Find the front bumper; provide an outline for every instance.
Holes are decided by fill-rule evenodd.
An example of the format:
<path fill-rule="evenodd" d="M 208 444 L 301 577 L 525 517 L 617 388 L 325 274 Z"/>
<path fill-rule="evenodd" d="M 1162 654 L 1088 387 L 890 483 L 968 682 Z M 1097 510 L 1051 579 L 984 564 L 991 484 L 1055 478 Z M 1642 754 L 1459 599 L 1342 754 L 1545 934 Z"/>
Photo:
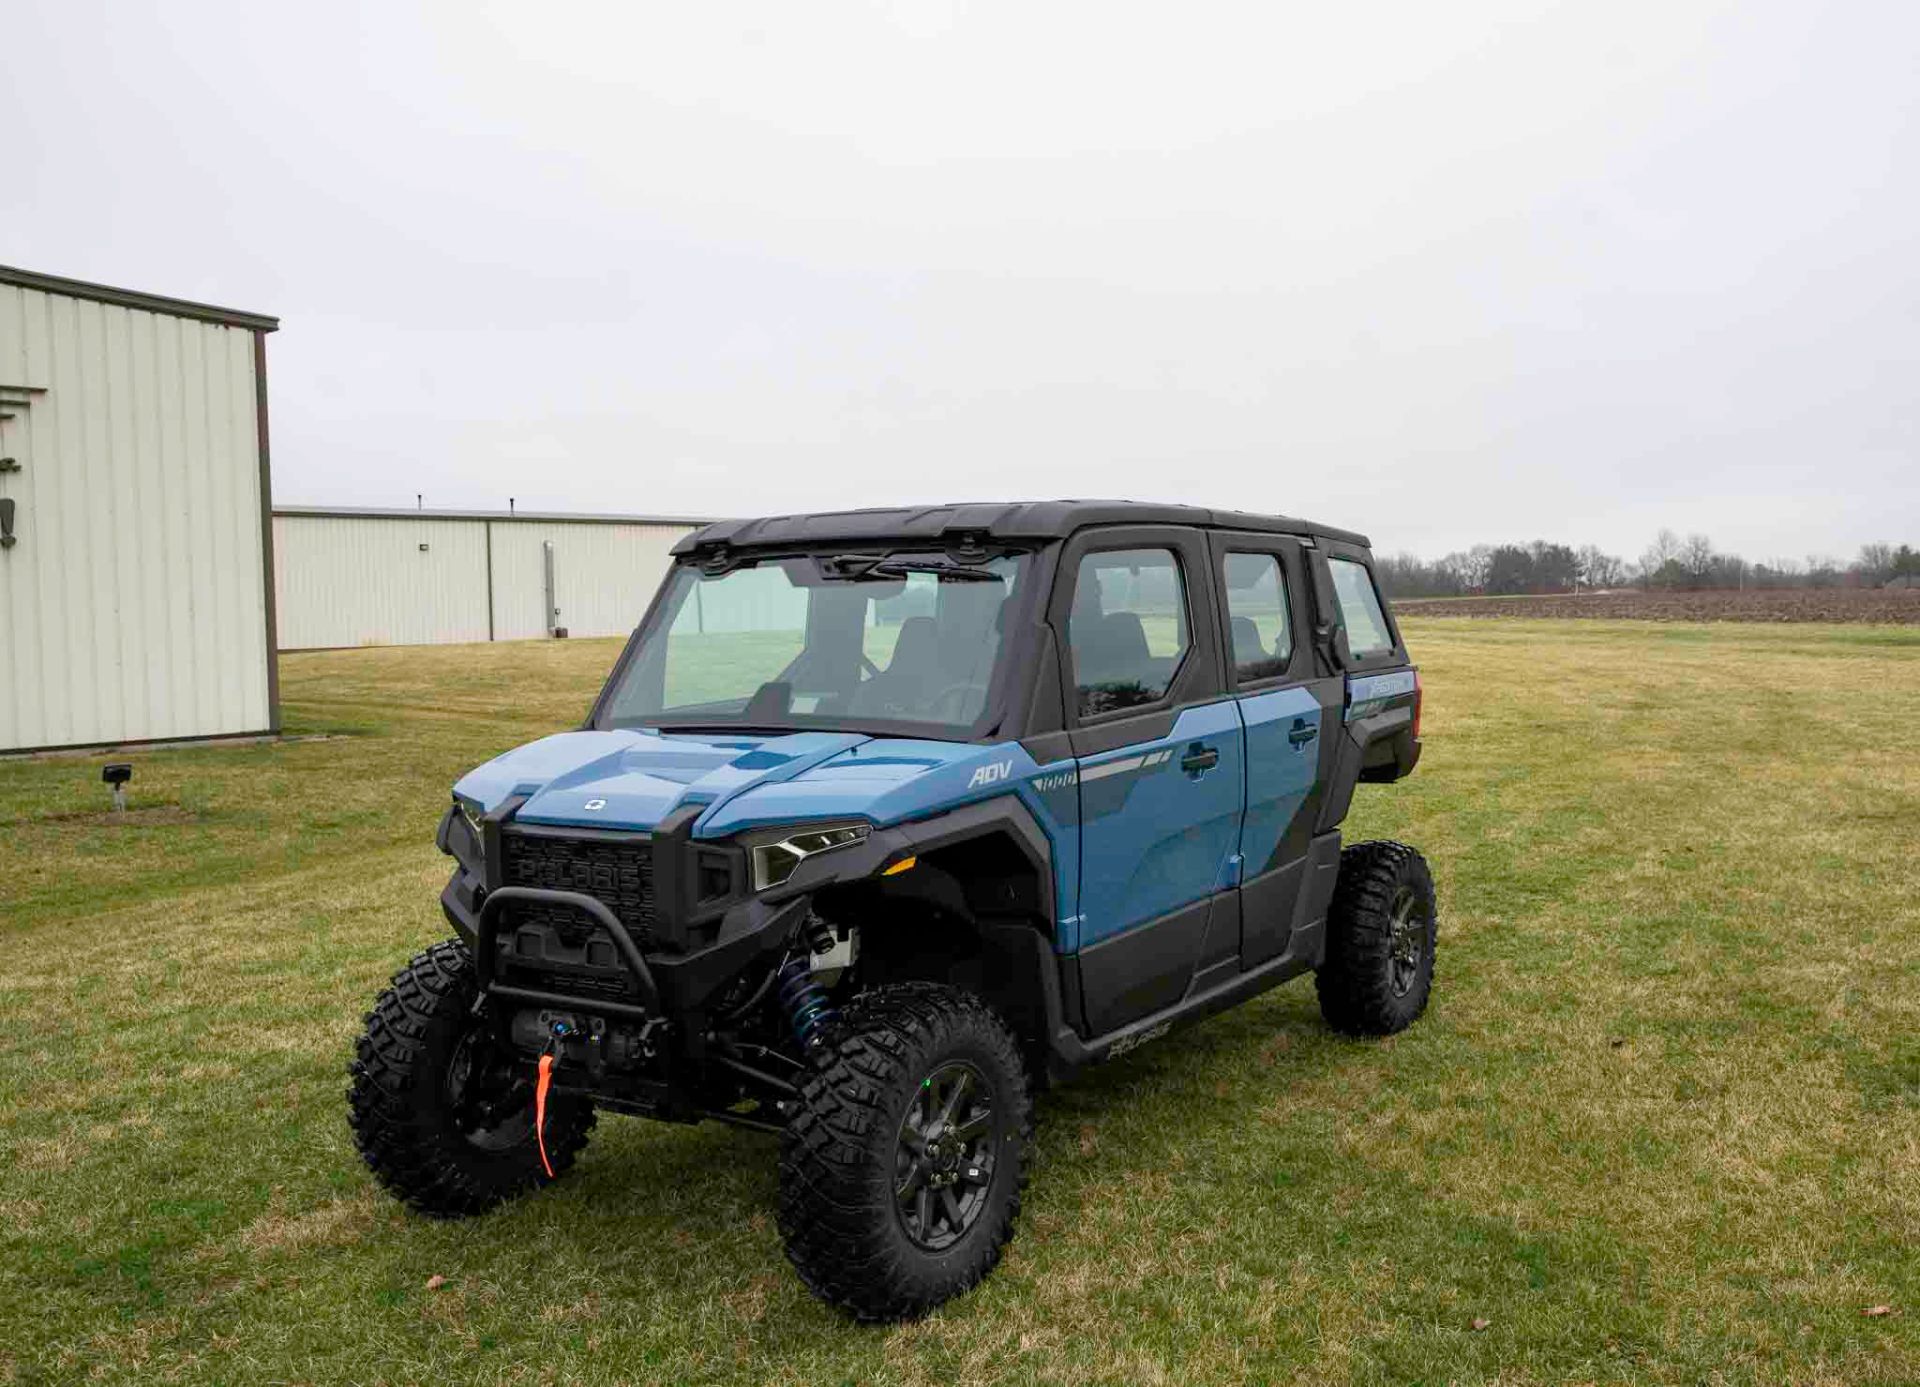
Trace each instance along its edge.
<path fill-rule="evenodd" d="M 804 896 L 773 905 L 761 900 L 747 900 L 724 913 L 710 941 L 686 951 L 643 950 L 623 923 L 596 898 L 574 892 L 505 886 L 490 891 L 463 863 L 441 894 L 441 903 L 448 920 L 473 949 L 482 985 L 492 995 L 536 1005 L 565 1006 L 620 1015 L 683 1017 L 708 1010 L 717 993 L 759 959 L 784 948 L 808 912 L 811 902 Z M 499 977 L 500 934 L 504 910 L 516 902 L 564 907 L 586 914 L 612 939 L 635 996 L 630 1002 L 590 993 L 562 993 L 518 986 Z"/>
<path fill-rule="evenodd" d="M 438 845 L 460 864 L 442 894 L 443 909 L 455 929 L 478 951 L 483 944 L 491 955 L 489 977 L 494 973 L 505 923 L 498 914 L 516 901 L 565 907 L 585 914 L 605 929 L 634 984 L 632 1001 L 655 1006 L 670 1019 L 691 1023 L 712 1010 L 721 992 L 747 970 L 786 949 L 813 908 L 816 893 L 875 878 L 888 864 L 982 832 L 983 827 L 1011 830 L 1037 868 L 1043 897 L 1037 904 L 1044 918 L 1052 919 L 1051 869 L 1045 835 L 1017 800 L 1004 798 L 928 819 L 875 829 L 863 841 L 806 858 L 784 884 L 756 893 L 749 889 L 742 869 L 727 897 L 701 896 L 712 859 L 738 847 L 690 839 L 696 808 L 679 812 L 648 834 L 654 862 L 654 914 L 643 939 L 590 895 L 525 887 L 500 881 L 502 839 L 522 801 L 510 798 L 483 820 L 479 835 L 455 808 L 441 822 Z M 591 999 L 567 993 L 577 1006 L 592 1010 Z M 495 921 L 482 939 L 482 917 Z M 651 981 L 638 982 L 642 968 Z"/>
<path fill-rule="evenodd" d="M 477 915 L 473 948 L 477 978 L 482 991 L 503 999 L 544 1006 L 578 1006 L 579 998 L 499 981 L 497 936 L 504 908 L 517 902 L 552 905 L 577 911 L 592 919 L 612 941 L 625 968 L 628 983 L 639 992 L 637 1004 L 607 997 L 595 998 L 596 1009 L 642 1021 L 664 1014 L 654 975 L 625 924 L 600 900 L 582 893 L 504 886 L 486 894 Z"/>

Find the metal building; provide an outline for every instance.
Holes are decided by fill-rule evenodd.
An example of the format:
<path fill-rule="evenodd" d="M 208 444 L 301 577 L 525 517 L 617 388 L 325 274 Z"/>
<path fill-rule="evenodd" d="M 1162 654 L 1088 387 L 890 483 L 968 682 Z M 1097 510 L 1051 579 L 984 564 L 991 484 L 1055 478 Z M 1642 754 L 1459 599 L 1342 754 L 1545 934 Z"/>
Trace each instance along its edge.
<path fill-rule="evenodd" d="M 274 562 L 280 648 L 284 650 L 540 638 L 563 631 L 572 636 L 625 635 L 636 625 L 668 564 L 671 545 L 705 521 L 653 517 L 282 506 L 274 512 Z"/>
<path fill-rule="evenodd" d="M 278 728 L 264 336 L 279 326 L 271 317 L 0 267 L 0 630 L 0 751 L 271 732 Z"/>

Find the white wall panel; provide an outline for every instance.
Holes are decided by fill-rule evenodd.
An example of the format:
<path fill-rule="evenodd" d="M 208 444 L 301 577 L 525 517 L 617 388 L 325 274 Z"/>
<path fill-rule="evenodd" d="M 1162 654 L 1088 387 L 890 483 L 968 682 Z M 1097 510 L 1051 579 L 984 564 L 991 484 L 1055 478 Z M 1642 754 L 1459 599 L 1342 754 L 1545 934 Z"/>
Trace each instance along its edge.
<path fill-rule="evenodd" d="M 625 635 L 637 624 L 670 562 L 670 549 L 694 524 L 388 513 L 332 513 L 294 509 L 273 518 L 279 645 L 284 650 L 376 644 L 429 644 L 545 637 L 544 543 L 552 542 L 559 621 L 573 636 Z"/>
<path fill-rule="evenodd" d="M 557 622 L 575 637 L 629 634 L 639 622 L 670 562 L 670 547 L 691 530 L 691 526 L 529 521 L 493 522 L 493 555 L 495 630 L 499 640 L 545 636 L 543 543 L 553 543 Z"/>
<path fill-rule="evenodd" d="M 0 494 L 16 502 L 16 546 L 0 553 L 0 750 L 254 732 L 271 727 L 254 330 L 0 282 L 0 413 L 0 454 L 17 458 L 23 470 L 0 475 Z"/>
<path fill-rule="evenodd" d="M 337 647 L 486 641 L 489 637 L 485 521 L 338 516 L 280 515 L 273 518 L 279 643 L 283 650 Z"/>

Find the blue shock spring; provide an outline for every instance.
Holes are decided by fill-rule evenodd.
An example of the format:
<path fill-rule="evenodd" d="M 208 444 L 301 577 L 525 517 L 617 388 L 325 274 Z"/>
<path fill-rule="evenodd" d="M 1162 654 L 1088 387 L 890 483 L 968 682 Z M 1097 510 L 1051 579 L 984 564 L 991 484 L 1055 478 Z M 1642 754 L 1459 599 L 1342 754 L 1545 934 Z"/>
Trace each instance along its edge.
<path fill-rule="evenodd" d="M 825 1041 L 827 1029 L 839 1014 L 830 1004 L 826 990 L 816 979 L 807 956 L 803 954 L 787 961 L 780 969 L 777 996 L 787 1014 L 795 1036 L 804 1053 L 817 1053 Z"/>

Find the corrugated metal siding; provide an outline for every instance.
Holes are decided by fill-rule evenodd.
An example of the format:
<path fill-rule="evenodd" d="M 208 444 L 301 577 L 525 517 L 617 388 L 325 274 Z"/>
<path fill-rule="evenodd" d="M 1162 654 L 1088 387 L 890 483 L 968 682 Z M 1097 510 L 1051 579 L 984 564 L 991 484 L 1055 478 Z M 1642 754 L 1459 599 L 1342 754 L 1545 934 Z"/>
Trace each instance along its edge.
<path fill-rule="evenodd" d="M 543 542 L 554 543 L 555 602 L 559 610 L 558 624 L 577 637 L 627 634 L 637 625 L 670 562 L 669 550 L 690 528 L 684 526 L 517 522 L 493 523 L 495 631 L 500 640 L 545 636 Z"/>
<path fill-rule="evenodd" d="M 346 517 L 275 516 L 274 549 L 279 641 L 282 649 L 486 641 L 489 635 L 486 575 L 486 525 L 479 521 L 416 521 Z"/>
<path fill-rule="evenodd" d="M 15 500 L 17 546 L 0 553 L 0 617 L 6 632 L 5 658 L 0 659 L 0 750 L 266 731 L 271 724 L 253 331 L 0 283 L 0 396 L 14 417 L 0 424 L 0 453 L 19 459 L 23 470 L 0 477 L 0 494 Z"/>
<path fill-rule="evenodd" d="M 505 639 L 541 638 L 546 634 L 543 543 L 553 543 L 558 622 L 574 636 L 625 635 L 637 624 L 669 564 L 671 547 L 692 525 L 288 514 L 273 518 L 279 643 L 287 650 L 372 644 L 432 644 Z"/>

